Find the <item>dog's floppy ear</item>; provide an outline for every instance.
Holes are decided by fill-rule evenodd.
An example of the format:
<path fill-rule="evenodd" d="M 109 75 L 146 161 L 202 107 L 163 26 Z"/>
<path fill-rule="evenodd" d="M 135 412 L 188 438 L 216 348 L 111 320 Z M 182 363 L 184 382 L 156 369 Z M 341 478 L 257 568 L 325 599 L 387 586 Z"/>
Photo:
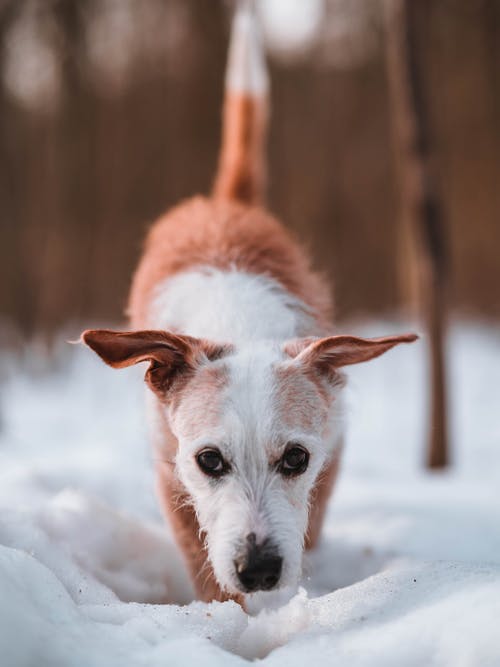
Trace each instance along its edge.
<path fill-rule="evenodd" d="M 368 361 L 379 356 L 398 344 L 414 342 L 419 336 L 412 334 L 402 334 L 371 339 L 360 338 L 354 336 L 340 335 L 317 339 L 307 338 L 290 341 L 285 344 L 284 351 L 300 363 L 313 368 L 319 372 L 330 375 L 337 369 L 347 365 Z"/>
<path fill-rule="evenodd" d="M 114 368 L 122 368 L 146 361 L 151 362 L 146 374 L 146 381 L 156 393 L 165 394 L 179 374 L 193 370 L 204 360 L 214 360 L 223 356 L 231 350 L 230 346 L 217 344 L 188 336 L 173 334 L 169 332 L 152 330 L 123 332 L 108 330 L 85 330 L 82 335 L 82 340 L 108 364 Z"/>

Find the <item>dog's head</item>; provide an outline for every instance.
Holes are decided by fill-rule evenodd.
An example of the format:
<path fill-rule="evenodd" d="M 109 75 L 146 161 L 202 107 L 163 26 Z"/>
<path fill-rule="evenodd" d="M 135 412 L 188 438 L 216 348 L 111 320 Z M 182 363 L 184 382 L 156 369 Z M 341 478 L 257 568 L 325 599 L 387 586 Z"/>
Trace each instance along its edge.
<path fill-rule="evenodd" d="M 343 384 L 342 367 L 377 357 L 397 344 L 415 340 L 415 335 L 401 335 L 375 339 L 364 339 L 348 336 L 300 339 L 281 344 L 272 342 L 248 344 L 237 348 L 162 331 L 119 332 L 94 330 L 83 333 L 83 339 L 108 365 L 120 368 L 143 361 L 150 362 L 145 381 L 160 400 L 161 408 L 178 443 L 175 459 L 176 472 L 192 501 L 202 530 L 206 536 L 208 554 L 219 585 L 230 593 L 266 590 L 297 583 L 300 572 L 303 546 L 308 524 L 308 504 L 315 482 L 334 452 L 340 436 L 340 391 Z"/>

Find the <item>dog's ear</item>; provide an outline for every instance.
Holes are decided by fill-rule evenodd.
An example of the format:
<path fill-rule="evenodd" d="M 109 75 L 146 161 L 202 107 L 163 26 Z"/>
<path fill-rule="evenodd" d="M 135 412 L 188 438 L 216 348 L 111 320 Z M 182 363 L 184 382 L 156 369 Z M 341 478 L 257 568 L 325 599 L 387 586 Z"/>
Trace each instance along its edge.
<path fill-rule="evenodd" d="M 87 330 L 82 333 L 82 340 L 108 364 L 114 368 L 122 368 L 146 361 L 150 363 L 146 376 L 146 380 L 153 391 L 164 396 L 177 376 L 194 370 L 201 363 L 208 360 L 212 361 L 229 353 L 232 348 L 228 345 L 222 345 L 184 335 L 179 335 L 164 331 L 149 330 L 143 331 L 120 332 L 108 330 Z"/>
<path fill-rule="evenodd" d="M 283 350 L 298 362 L 316 370 L 321 373 L 329 376 L 335 373 L 337 369 L 347 365 L 354 364 L 370 360 L 379 356 L 398 344 L 414 342 L 419 337 L 414 334 L 403 334 L 371 339 L 342 335 L 320 338 L 308 338 L 293 340 L 286 343 Z"/>

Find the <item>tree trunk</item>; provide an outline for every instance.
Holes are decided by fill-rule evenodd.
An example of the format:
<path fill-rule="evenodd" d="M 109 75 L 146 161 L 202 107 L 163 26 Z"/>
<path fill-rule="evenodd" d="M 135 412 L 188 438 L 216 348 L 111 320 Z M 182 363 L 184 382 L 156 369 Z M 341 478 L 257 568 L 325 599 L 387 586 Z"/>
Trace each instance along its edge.
<path fill-rule="evenodd" d="M 421 3 L 410 0 L 385 0 L 386 21 L 387 68 L 392 110 L 396 152 L 401 194 L 402 226 L 410 242 L 405 245 L 411 248 L 410 255 L 406 254 L 407 268 L 413 276 L 410 280 L 416 288 L 412 294 L 412 299 L 425 323 L 430 347 L 430 430 L 426 457 L 428 468 L 441 468 L 447 465 L 449 460 L 446 403 L 445 352 L 447 265 L 447 256 L 442 211 L 432 175 L 430 142 L 416 36 L 416 13 Z"/>

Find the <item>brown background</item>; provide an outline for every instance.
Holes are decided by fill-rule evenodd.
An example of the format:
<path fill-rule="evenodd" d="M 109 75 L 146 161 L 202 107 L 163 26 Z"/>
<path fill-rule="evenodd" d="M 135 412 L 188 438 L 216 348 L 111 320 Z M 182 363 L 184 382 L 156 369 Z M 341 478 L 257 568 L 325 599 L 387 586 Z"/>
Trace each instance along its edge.
<path fill-rule="evenodd" d="M 14 323 L 24 334 L 51 333 L 70 322 L 99 323 L 121 318 L 130 278 L 147 225 L 166 208 L 189 194 L 209 191 L 216 163 L 220 132 L 220 110 L 229 25 L 228 4 L 215 0 L 146 0 L 134 4 L 136 14 L 146 10 L 156 18 L 145 26 L 139 19 L 131 28 L 135 45 L 126 74 L 104 80 L 89 55 L 88 25 L 99 20 L 107 5 L 103 0 L 69 0 L 30 2 L 15 0 L 0 3 L 0 221 L 0 310 L 3 320 Z M 374 46 L 366 58 L 339 69 L 325 57 L 325 43 L 289 60 L 270 56 L 273 113 L 269 145 L 271 209 L 310 244 L 317 265 L 335 281 L 338 316 L 343 317 L 390 312 L 405 303 L 399 267 L 401 263 L 397 180 L 393 156 L 381 20 L 373 28 Z M 435 161 L 451 256 L 451 299 L 455 311 L 484 316 L 500 315 L 500 0 L 419 1 L 419 47 L 424 74 Z M 21 23 L 29 20 L 57 56 L 59 84 L 57 99 L 27 102 L 14 93 L 7 72 L 25 52 L 16 41 Z M 120 28 L 109 28 L 110 42 Z M 334 4 L 326 3 L 333 21 Z"/>

